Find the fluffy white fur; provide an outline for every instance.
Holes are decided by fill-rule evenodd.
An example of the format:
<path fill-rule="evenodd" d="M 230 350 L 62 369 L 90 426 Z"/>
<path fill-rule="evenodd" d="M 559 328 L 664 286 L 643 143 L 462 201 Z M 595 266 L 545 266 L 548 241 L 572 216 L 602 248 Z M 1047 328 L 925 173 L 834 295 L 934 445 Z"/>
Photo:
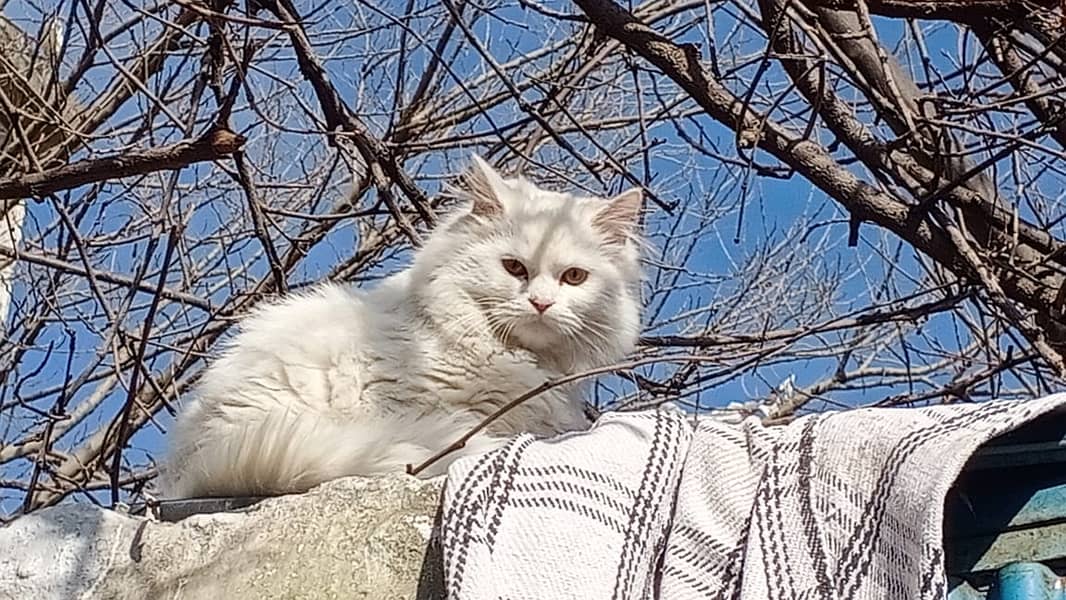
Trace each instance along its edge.
<path fill-rule="evenodd" d="M 399 472 L 447 446 L 503 404 L 555 376 L 613 362 L 633 349 L 639 330 L 639 265 L 637 227 L 642 195 L 635 189 L 608 200 L 544 191 L 522 178 L 504 179 L 477 157 L 456 190 L 465 205 L 440 224 L 415 256 L 411 266 L 368 291 L 352 291 L 337 285 L 322 285 L 310 293 L 290 295 L 250 316 L 225 353 L 207 369 L 191 400 L 178 417 L 163 475 L 165 497 L 235 494 L 267 494 L 301 491 L 335 477 Z M 549 436 L 586 427 L 581 386 L 556 387 L 509 412 L 459 450 L 422 474 L 439 474 L 458 456 L 490 450 L 520 431 Z M 562 281 L 570 267 L 587 271 L 587 278 L 576 286 Z M 528 276 L 517 276 L 504 267 L 504 259 L 520 262 Z M 541 314 L 530 300 L 552 305 Z"/>

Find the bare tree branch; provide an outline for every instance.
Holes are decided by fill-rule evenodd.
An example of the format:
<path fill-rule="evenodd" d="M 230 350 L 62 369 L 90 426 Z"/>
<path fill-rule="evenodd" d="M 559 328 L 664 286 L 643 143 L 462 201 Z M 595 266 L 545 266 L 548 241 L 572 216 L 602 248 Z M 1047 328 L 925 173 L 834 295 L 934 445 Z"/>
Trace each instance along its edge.
<path fill-rule="evenodd" d="M 245 138 L 224 128 L 213 128 L 200 137 L 157 148 L 127 151 L 118 155 L 86 160 L 36 173 L 0 181 L 0 199 L 16 199 L 28 197 L 40 197 L 87 184 L 161 171 L 179 169 L 195 163 L 222 159 L 238 152 L 245 142 Z"/>

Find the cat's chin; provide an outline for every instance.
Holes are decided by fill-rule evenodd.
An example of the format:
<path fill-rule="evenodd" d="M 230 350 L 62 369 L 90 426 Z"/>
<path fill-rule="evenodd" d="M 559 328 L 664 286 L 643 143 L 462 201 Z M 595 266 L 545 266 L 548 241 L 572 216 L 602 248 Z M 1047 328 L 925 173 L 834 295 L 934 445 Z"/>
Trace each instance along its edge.
<path fill-rule="evenodd" d="M 549 321 L 538 318 L 531 318 L 525 320 L 512 331 L 511 338 L 518 346 L 535 353 L 551 352 L 558 349 L 563 340 L 557 328 Z"/>

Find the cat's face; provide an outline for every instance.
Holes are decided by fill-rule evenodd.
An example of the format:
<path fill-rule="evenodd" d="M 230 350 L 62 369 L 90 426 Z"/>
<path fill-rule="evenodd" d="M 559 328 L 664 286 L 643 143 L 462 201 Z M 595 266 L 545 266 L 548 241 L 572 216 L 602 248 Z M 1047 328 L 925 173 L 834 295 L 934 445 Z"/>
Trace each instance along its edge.
<path fill-rule="evenodd" d="M 468 207 L 435 233 L 423 252 L 440 252 L 439 261 L 431 276 L 443 295 L 449 286 L 462 296 L 451 301 L 473 302 L 495 335 L 504 342 L 542 354 L 552 354 L 566 363 L 588 365 L 616 359 L 633 349 L 639 328 L 639 256 L 635 234 L 642 199 L 639 190 L 632 190 L 609 200 L 579 197 L 542 190 L 522 179 L 504 179 L 478 158 L 464 179 L 463 194 L 469 201 Z M 456 329 L 478 324 L 453 323 Z"/>

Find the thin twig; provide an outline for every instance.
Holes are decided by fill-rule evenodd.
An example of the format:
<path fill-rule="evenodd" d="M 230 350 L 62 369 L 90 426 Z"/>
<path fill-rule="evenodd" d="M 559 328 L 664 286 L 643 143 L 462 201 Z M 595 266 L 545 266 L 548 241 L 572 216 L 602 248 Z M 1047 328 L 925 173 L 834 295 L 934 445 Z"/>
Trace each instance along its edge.
<path fill-rule="evenodd" d="M 128 438 L 129 421 L 131 412 L 140 390 L 140 369 L 135 369 L 131 375 L 126 399 L 121 413 L 110 472 L 112 508 L 119 503 L 119 486 L 122 452 Z M 156 312 L 163 297 L 162 290 L 164 289 L 173 254 L 178 245 L 181 233 L 179 228 L 174 227 L 169 232 L 155 293 L 146 313 L 142 328 L 139 346 L 134 361 L 138 364 L 143 362 Z"/>

